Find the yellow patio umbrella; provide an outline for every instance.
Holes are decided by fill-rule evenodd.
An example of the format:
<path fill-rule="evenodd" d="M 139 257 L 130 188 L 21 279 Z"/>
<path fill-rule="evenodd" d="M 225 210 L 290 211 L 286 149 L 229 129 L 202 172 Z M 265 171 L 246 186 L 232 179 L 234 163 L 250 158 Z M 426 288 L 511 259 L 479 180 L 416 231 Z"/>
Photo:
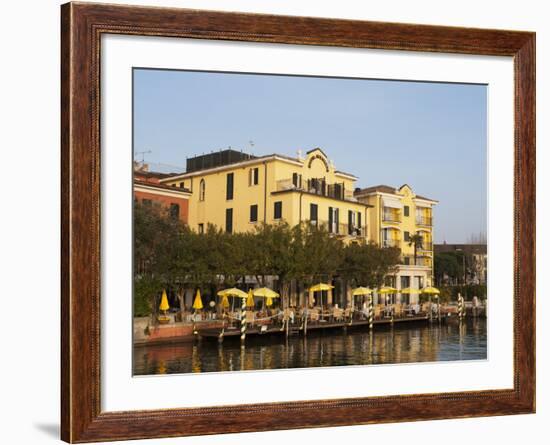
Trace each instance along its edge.
<path fill-rule="evenodd" d="M 409 288 L 404 288 L 399 291 L 402 294 L 407 294 L 409 295 L 415 293 L 419 293 L 420 291 L 419 289 L 408 287 Z M 410 304 L 410 295 L 407 301 L 409 302 L 406 304 Z"/>
<path fill-rule="evenodd" d="M 253 294 L 251 289 L 249 289 L 247 298 L 246 305 L 248 307 L 254 307 L 255 303 L 254 302 Z"/>
<path fill-rule="evenodd" d="M 222 297 L 225 296 L 231 296 L 241 298 L 247 298 L 248 294 L 245 292 L 237 288 L 230 288 L 228 289 L 222 290 L 217 293 L 217 295 Z"/>
<path fill-rule="evenodd" d="M 373 292 L 370 288 L 364 287 L 359 287 L 354 289 L 353 288 L 352 295 L 355 296 L 362 296 L 371 294 Z"/>
<path fill-rule="evenodd" d="M 165 289 L 163 289 L 163 291 L 159 308 L 161 311 L 165 311 L 165 312 L 170 309 L 167 296 Z"/>
<path fill-rule="evenodd" d="M 310 296 L 312 293 L 313 292 L 326 291 L 330 292 L 334 287 L 334 286 L 327 284 L 323 283 L 319 283 L 319 284 L 314 285 L 309 288 Z M 322 305 L 322 300 L 321 302 L 321 307 Z"/>
<path fill-rule="evenodd" d="M 395 288 L 388 286 L 384 286 L 378 289 L 378 293 L 383 294 L 393 294 L 399 291 Z"/>
<path fill-rule="evenodd" d="M 196 296 L 192 306 L 193 309 L 198 310 L 202 309 L 203 307 L 202 299 L 201 298 L 200 289 L 197 289 Z"/>
<path fill-rule="evenodd" d="M 421 291 L 418 289 L 413 288 L 407 287 L 409 288 L 404 288 L 399 291 L 400 293 L 405 294 L 418 293 Z"/>
<path fill-rule="evenodd" d="M 352 290 L 352 297 L 357 296 L 364 296 L 372 294 L 373 290 L 367 287 L 358 287 Z M 356 307 L 355 306 L 355 302 L 353 298 L 352 299 L 352 308 Z"/>
<path fill-rule="evenodd" d="M 273 298 L 279 298 L 280 296 L 278 293 L 266 287 L 264 287 L 260 288 L 254 289 L 253 294 L 254 296 L 259 297 L 265 298 L 264 303 L 264 310 L 266 306 L 272 306 L 273 304 Z"/>
<path fill-rule="evenodd" d="M 256 289 L 253 291 L 253 295 L 257 297 L 272 298 L 278 298 L 280 295 L 276 292 L 266 287 Z"/>
<path fill-rule="evenodd" d="M 217 295 L 226 298 L 230 296 L 232 297 L 236 297 L 241 299 L 243 298 L 247 298 L 248 294 L 245 292 L 237 288 L 228 288 L 217 292 Z M 235 300 L 233 300 L 232 310 L 233 312 L 235 301 Z"/>
<path fill-rule="evenodd" d="M 422 288 L 420 291 L 425 294 L 439 295 L 440 293 L 440 292 L 437 288 L 428 286 L 429 287 Z"/>
<path fill-rule="evenodd" d="M 166 374 L 167 369 L 164 360 L 160 360 L 159 363 L 157 373 L 160 374 Z"/>
<path fill-rule="evenodd" d="M 389 303 L 390 297 L 389 299 L 389 294 L 394 294 L 398 292 L 397 289 L 390 286 L 382 286 L 382 287 L 378 289 L 378 293 L 387 295 L 386 296 L 386 303 L 390 304 Z"/>
<path fill-rule="evenodd" d="M 430 320 L 432 316 L 433 315 L 431 307 L 431 298 L 433 294 L 438 300 L 440 292 L 437 288 L 429 286 L 421 289 L 421 292 L 430 296 Z M 438 307 L 439 309 L 439 305 L 438 303 Z"/>
<path fill-rule="evenodd" d="M 222 303 L 220 303 L 223 308 L 228 308 L 229 306 L 229 301 L 227 295 L 223 295 L 221 302 Z"/>
<path fill-rule="evenodd" d="M 323 283 L 319 283 L 319 284 L 314 285 L 309 288 L 309 291 L 315 292 L 318 291 L 328 291 L 334 288 L 334 286 L 327 284 Z"/>
<path fill-rule="evenodd" d="M 159 315 L 157 318 L 161 324 L 165 324 L 169 322 L 170 318 L 167 314 L 168 309 L 170 308 L 169 305 L 167 295 L 165 289 L 163 289 L 163 291 L 160 304 L 159 306 L 159 310 L 163 312 L 163 315 Z"/>

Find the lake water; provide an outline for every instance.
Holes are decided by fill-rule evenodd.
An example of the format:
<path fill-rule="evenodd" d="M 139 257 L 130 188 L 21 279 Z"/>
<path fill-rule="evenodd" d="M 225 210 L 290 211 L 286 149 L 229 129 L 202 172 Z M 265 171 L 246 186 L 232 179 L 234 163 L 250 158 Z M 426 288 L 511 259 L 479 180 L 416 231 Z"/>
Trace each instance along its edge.
<path fill-rule="evenodd" d="M 133 361 L 134 375 L 164 374 L 293 368 L 426 362 L 461 360 L 479 360 L 487 358 L 487 345 L 486 322 L 485 318 L 474 318 L 460 323 L 456 320 L 440 323 L 419 323 L 380 327 L 376 326 L 371 335 L 366 327 L 345 330 L 340 329 L 322 332 L 311 332 L 306 336 L 292 336 L 287 339 L 283 336 L 248 337 L 243 349 L 238 338 L 227 338 L 220 344 L 215 340 L 190 341 L 176 344 L 135 347 Z"/>

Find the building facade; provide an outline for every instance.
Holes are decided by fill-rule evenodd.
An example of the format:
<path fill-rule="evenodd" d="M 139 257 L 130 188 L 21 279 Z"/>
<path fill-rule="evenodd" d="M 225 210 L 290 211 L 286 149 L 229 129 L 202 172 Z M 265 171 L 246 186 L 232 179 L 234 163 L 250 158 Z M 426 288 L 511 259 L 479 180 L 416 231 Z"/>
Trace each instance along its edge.
<path fill-rule="evenodd" d="M 189 199 L 191 195 L 190 191 L 184 188 L 178 188 L 169 186 L 161 183 L 160 180 L 170 176 L 171 175 L 147 171 L 142 168 L 134 170 L 134 176 L 133 189 L 135 201 L 145 205 L 153 205 L 158 204 L 167 210 L 171 216 L 178 219 L 184 224 L 188 224 L 189 210 Z"/>
<path fill-rule="evenodd" d="M 210 223 L 230 233 L 251 231 L 260 223 L 272 224 L 283 220 L 292 226 L 305 221 L 325 226 L 329 232 L 341 238 L 345 242 L 365 242 L 367 237 L 368 203 L 358 201 L 353 193 L 356 176 L 336 170 L 333 164 L 321 149 L 316 148 L 297 158 L 273 154 L 267 156 L 257 157 L 230 150 L 188 159 L 186 173 L 161 179 L 161 184 L 189 190 L 189 226 L 198 232 L 203 232 Z"/>
<path fill-rule="evenodd" d="M 401 264 L 397 267 L 397 272 L 389 284 L 399 290 L 407 288 L 418 289 L 433 284 L 433 216 L 432 209 L 438 202 L 418 195 L 406 184 L 397 189 L 386 185 L 375 186 L 355 191 L 354 195 L 359 201 L 372 206 L 368 223 L 369 230 L 368 239 L 383 247 L 398 247 L 401 251 Z M 419 297 L 418 293 L 400 294 L 391 297 L 400 302 L 415 304 Z"/>
<path fill-rule="evenodd" d="M 181 193 L 186 197 L 185 218 L 189 227 L 199 233 L 204 232 L 210 223 L 230 233 L 251 231 L 261 223 L 272 224 L 283 220 L 292 226 L 305 221 L 322 226 L 345 243 L 356 242 L 360 243 L 373 242 L 383 247 L 398 247 L 402 253 L 396 274 L 389 278 L 388 284 L 399 290 L 407 288 L 420 289 L 433 284 L 433 208 L 438 201 L 417 195 L 407 184 L 397 188 L 383 185 L 361 189 L 355 189 L 356 176 L 336 169 L 333 163 L 319 147 L 295 158 L 276 154 L 258 157 L 233 150 L 226 150 L 188 159 L 185 173 L 158 178 L 158 183 L 166 192 Z M 393 302 L 416 304 L 420 298 L 418 293 L 398 293 L 390 297 Z M 346 306 L 350 300 L 350 289 L 337 289 L 341 283 L 335 282 L 334 301 Z M 291 299 L 295 301 L 304 292 L 293 288 Z M 383 302 L 375 295 L 376 302 Z"/>
<path fill-rule="evenodd" d="M 487 284 L 487 243 L 465 244 L 451 244 L 446 242 L 442 244 L 434 244 L 434 254 L 456 254 L 457 260 L 462 267 L 462 274 L 455 277 L 444 274 L 441 278 L 441 284 L 460 284 L 475 285 L 479 284 L 483 285 Z"/>

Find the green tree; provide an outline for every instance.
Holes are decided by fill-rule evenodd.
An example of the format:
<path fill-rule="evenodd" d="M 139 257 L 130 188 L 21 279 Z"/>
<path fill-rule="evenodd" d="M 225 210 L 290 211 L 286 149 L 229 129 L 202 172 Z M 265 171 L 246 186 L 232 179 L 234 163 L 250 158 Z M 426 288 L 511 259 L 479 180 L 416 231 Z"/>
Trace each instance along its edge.
<path fill-rule="evenodd" d="M 414 259 L 414 263 L 416 266 L 417 262 L 417 252 L 418 248 L 422 247 L 423 243 L 423 236 L 418 233 L 414 234 L 409 237 L 409 243 L 408 241 L 409 246 L 413 246 L 414 248 L 414 255 L 413 253 Z"/>
<path fill-rule="evenodd" d="M 134 281 L 134 296 L 133 301 L 134 313 L 134 317 L 144 317 L 157 312 L 157 308 L 158 306 L 160 293 L 162 290 L 162 283 L 157 279 L 149 277 L 143 277 Z"/>
<path fill-rule="evenodd" d="M 434 273 L 436 281 L 439 285 L 445 284 L 445 280 L 449 279 L 456 284 L 463 275 L 462 258 L 460 254 L 453 252 L 435 253 L 434 260 Z"/>
<path fill-rule="evenodd" d="M 326 280 L 330 281 L 340 268 L 341 262 L 343 258 L 343 243 L 338 239 L 330 234 L 324 226 L 317 226 L 307 222 L 301 224 L 301 228 L 304 232 L 299 238 L 301 251 L 299 254 L 300 263 L 299 270 L 303 278 L 306 285 L 310 285 L 320 281 Z"/>
<path fill-rule="evenodd" d="M 134 207 L 134 315 L 141 316 L 156 311 L 156 300 L 162 289 L 171 287 L 177 280 L 179 273 L 177 257 L 182 253 L 179 247 L 182 231 L 186 229 L 177 219 L 171 218 L 163 207 L 155 205 L 144 205 L 137 202 Z"/>
<path fill-rule="evenodd" d="M 293 227 L 286 223 L 270 224 L 259 224 L 253 232 L 229 234 L 209 223 L 204 233 L 194 232 L 172 217 L 160 206 L 136 204 L 134 215 L 134 279 L 135 285 L 134 312 L 136 316 L 156 312 L 157 300 L 163 288 L 176 294 L 182 307 L 184 291 L 201 288 L 203 294 L 210 293 L 214 295 L 219 288 L 236 286 L 248 275 L 255 275 L 260 285 L 265 285 L 267 276 L 277 277 L 282 300 L 288 307 L 290 284 L 294 279 L 304 287 L 323 281 L 328 282 L 338 275 L 359 285 L 380 286 L 399 261 L 399 250 L 394 248 L 379 248 L 373 244 L 344 246 L 343 242 L 324 227 L 305 222 Z"/>

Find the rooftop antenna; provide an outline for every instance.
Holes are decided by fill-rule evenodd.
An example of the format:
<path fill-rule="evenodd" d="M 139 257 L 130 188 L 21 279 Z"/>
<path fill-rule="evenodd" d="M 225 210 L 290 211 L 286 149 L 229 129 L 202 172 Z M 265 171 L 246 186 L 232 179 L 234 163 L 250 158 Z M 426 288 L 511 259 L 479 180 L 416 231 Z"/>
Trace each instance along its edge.
<path fill-rule="evenodd" d="M 150 150 L 146 150 L 148 151 L 135 152 L 136 157 L 137 156 L 141 155 L 142 156 L 141 163 L 143 164 L 144 162 L 145 154 L 149 154 L 153 152 Z"/>

